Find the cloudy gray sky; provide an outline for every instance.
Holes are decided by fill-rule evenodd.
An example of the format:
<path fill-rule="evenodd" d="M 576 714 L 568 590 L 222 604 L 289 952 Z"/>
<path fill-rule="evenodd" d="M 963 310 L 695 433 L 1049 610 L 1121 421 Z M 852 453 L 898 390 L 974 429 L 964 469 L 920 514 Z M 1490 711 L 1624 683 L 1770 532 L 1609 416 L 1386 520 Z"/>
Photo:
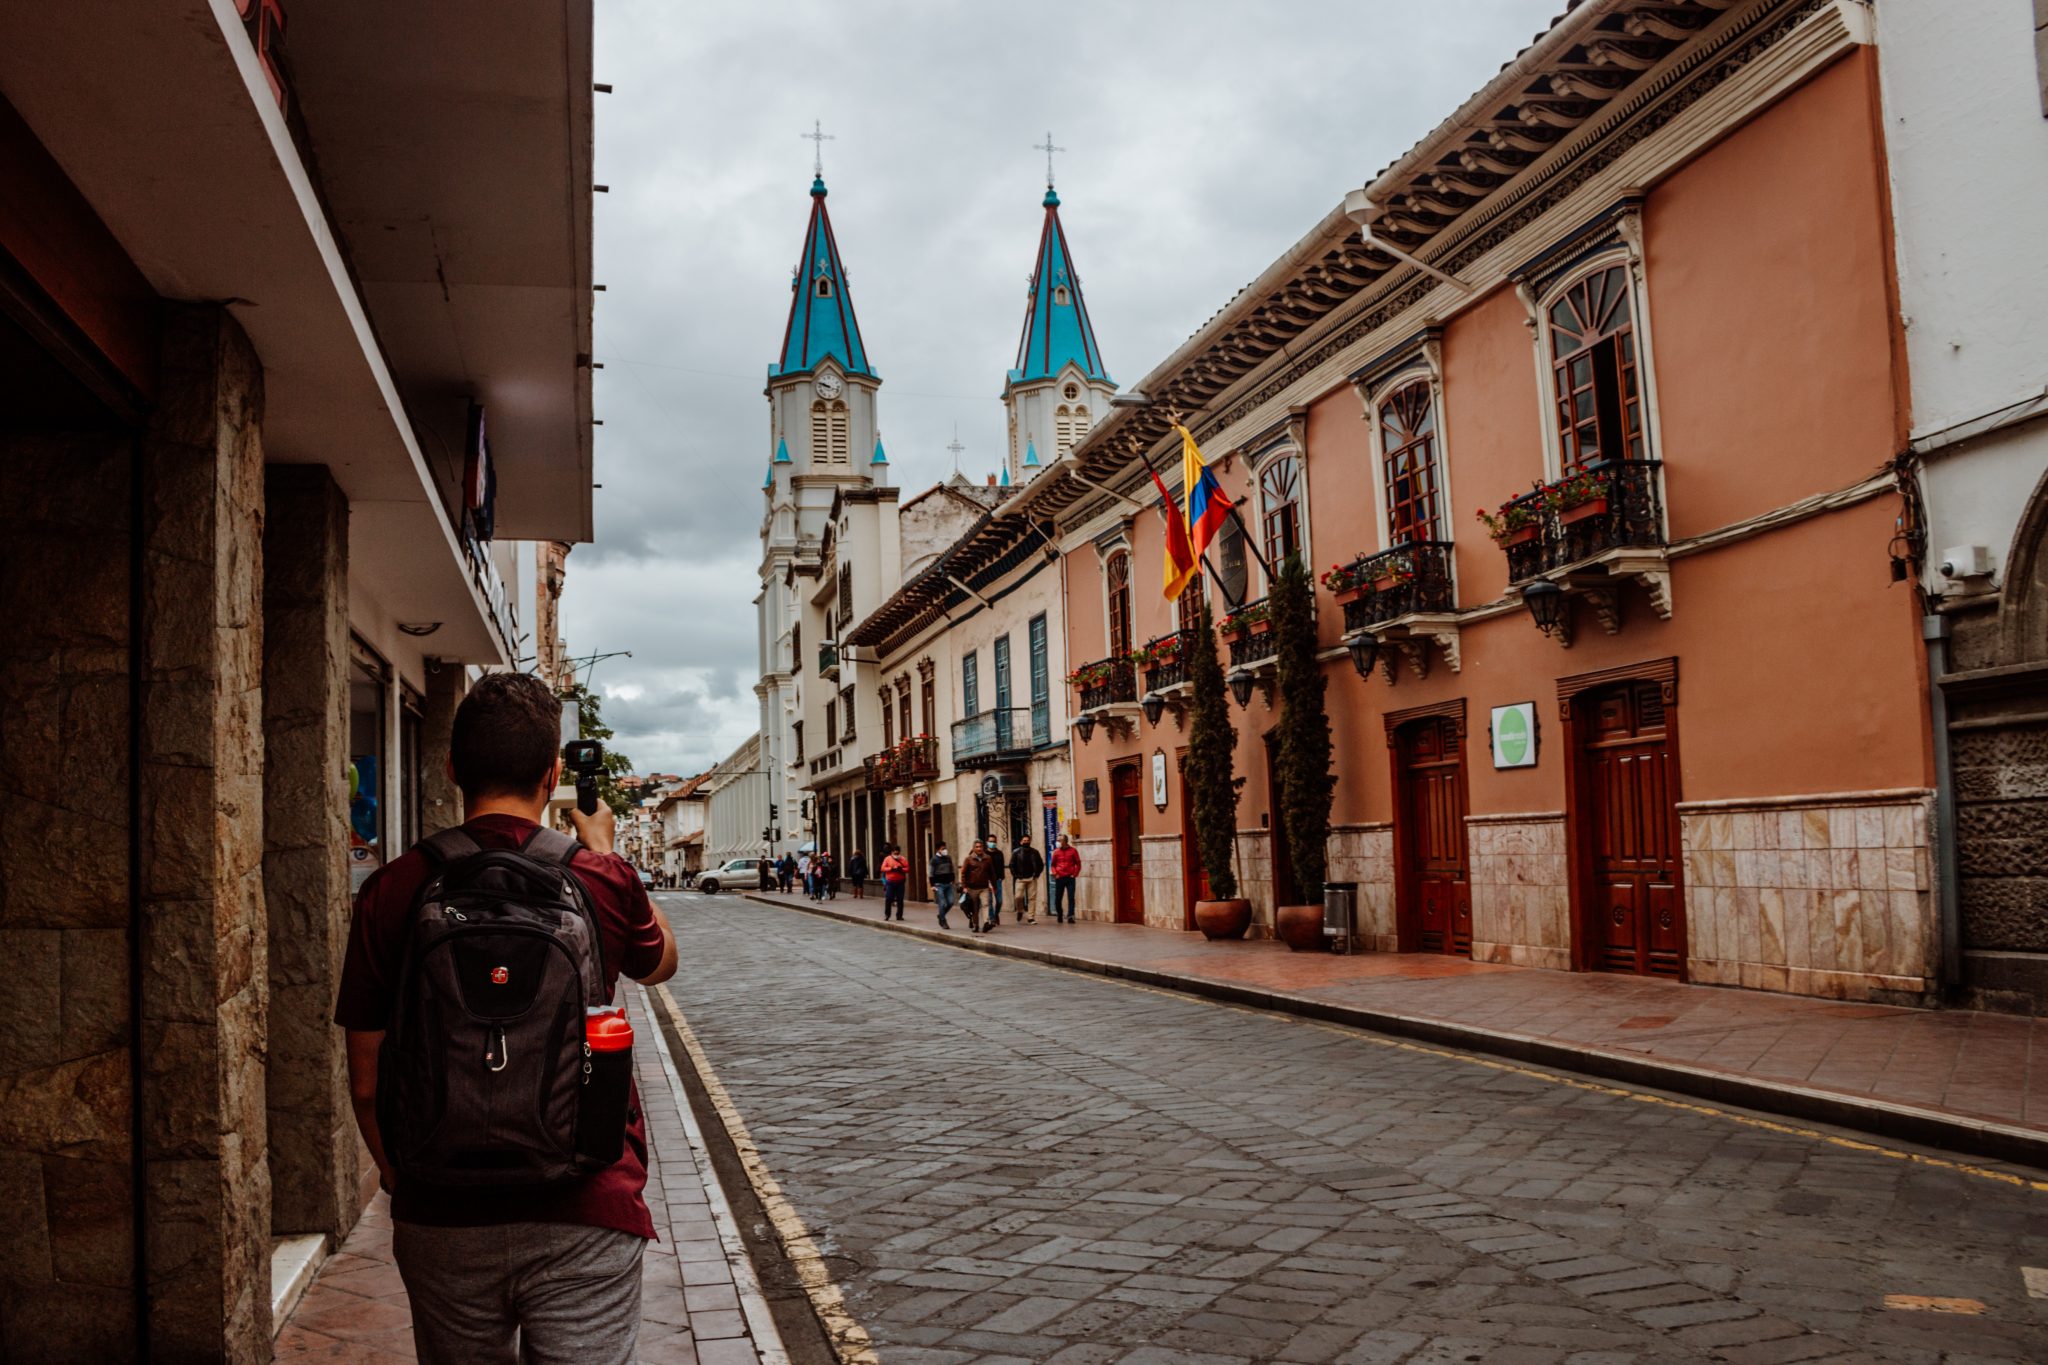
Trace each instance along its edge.
<path fill-rule="evenodd" d="M 756 728 L 754 594 L 767 441 L 764 369 L 780 342 L 808 208 L 812 120 L 823 120 L 831 210 L 871 362 L 882 376 L 881 427 L 900 484 L 912 491 L 949 472 L 956 424 L 969 474 L 997 468 L 1004 429 L 999 390 L 1014 356 L 1041 219 L 1045 132 L 1054 133 L 1062 215 L 1105 359 L 1117 380 L 1133 384 L 1323 215 L 1455 109 L 1561 9 L 1563 0 L 1044 0 L 1026 7 L 939 0 L 606 1 L 598 7 L 596 72 L 616 93 L 597 96 L 597 279 L 609 288 L 597 297 L 597 541 L 572 553 L 562 621 L 572 653 L 632 650 L 592 674 L 622 749 L 641 769 L 693 773 L 722 757 Z"/>

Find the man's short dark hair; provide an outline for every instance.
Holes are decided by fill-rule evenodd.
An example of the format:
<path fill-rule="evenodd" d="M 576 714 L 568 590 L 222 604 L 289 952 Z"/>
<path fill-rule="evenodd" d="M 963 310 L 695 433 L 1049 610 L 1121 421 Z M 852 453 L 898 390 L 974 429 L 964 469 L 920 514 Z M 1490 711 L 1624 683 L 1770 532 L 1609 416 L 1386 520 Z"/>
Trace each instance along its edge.
<path fill-rule="evenodd" d="M 523 795 L 535 792 L 549 776 L 561 745 L 562 701 L 536 676 L 520 673 L 488 673 L 477 681 L 459 705 L 452 725 L 451 756 L 455 781 L 469 801 L 488 796 Z"/>

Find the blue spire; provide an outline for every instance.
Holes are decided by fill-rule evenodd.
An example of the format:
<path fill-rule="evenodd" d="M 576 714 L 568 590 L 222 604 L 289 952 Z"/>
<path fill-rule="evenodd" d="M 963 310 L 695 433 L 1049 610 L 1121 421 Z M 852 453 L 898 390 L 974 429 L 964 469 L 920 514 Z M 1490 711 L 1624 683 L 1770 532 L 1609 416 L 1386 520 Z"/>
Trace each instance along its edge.
<path fill-rule="evenodd" d="M 1035 450 L 1035 443 L 1027 438 L 1027 448 L 1022 463 L 1026 467 L 1039 467 L 1040 462 Z"/>
<path fill-rule="evenodd" d="M 1011 486 L 1011 479 L 1008 467 L 1005 465 L 1000 472 L 998 486 L 1006 488 Z"/>
<path fill-rule="evenodd" d="M 773 464 L 789 464 L 793 462 L 787 447 L 786 439 L 778 439 L 778 444 L 776 452 L 773 458 Z"/>
<path fill-rule="evenodd" d="M 875 465 L 886 465 L 888 461 L 882 442 L 878 434 L 871 462 Z"/>
<path fill-rule="evenodd" d="M 1016 365 L 1007 376 L 1011 385 L 1052 378 L 1072 362 L 1089 379 L 1112 383 L 1101 359 L 1078 280 L 1073 269 L 1058 211 L 1060 200 L 1049 186 L 1043 201 L 1045 212 L 1041 242 L 1031 283 L 1030 299 Z"/>
<path fill-rule="evenodd" d="M 826 206 L 827 191 L 821 176 L 811 186 L 812 210 L 803 250 L 792 281 L 793 299 L 779 361 L 769 366 L 769 377 L 808 372 L 829 356 L 851 374 L 875 377 L 868 363 Z"/>
<path fill-rule="evenodd" d="M 771 462 L 767 469 L 762 486 L 764 490 L 771 490 L 774 486 L 774 472 L 773 463 Z"/>

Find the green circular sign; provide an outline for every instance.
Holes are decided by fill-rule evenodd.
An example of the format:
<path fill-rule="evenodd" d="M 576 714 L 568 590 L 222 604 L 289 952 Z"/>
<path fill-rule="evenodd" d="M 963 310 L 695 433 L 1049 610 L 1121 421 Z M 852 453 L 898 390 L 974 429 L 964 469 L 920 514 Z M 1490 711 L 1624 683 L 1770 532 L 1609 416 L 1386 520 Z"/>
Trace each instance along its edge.
<path fill-rule="evenodd" d="M 1503 763 L 1510 766 L 1517 766 L 1526 762 L 1530 749 L 1530 735 L 1527 721 L 1522 710 L 1518 708 L 1504 711 L 1500 719 L 1497 732 L 1497 744 Z"/>

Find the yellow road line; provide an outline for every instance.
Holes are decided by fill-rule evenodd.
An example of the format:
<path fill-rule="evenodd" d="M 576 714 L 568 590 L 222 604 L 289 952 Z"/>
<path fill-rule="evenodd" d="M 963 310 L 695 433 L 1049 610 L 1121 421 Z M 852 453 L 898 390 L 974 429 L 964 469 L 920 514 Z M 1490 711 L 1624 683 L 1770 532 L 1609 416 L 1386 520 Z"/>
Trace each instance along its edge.
<path fill-rule="evenodd" d="M 837 1358 L 846 1365 L 878 1365 L 879 1360 L 869 1335 L 847 1308 L 843 1294 L 827 1270 L 822 1255 L 807 1226 L 776 1182 L 731 1098 L 716 1073 L 680 1007 L 665 985 L 656 985 L 650 993 L 659 1000 L 683 1044 L 731 1140 L 748 1179 L 833 1346 Z"/>

